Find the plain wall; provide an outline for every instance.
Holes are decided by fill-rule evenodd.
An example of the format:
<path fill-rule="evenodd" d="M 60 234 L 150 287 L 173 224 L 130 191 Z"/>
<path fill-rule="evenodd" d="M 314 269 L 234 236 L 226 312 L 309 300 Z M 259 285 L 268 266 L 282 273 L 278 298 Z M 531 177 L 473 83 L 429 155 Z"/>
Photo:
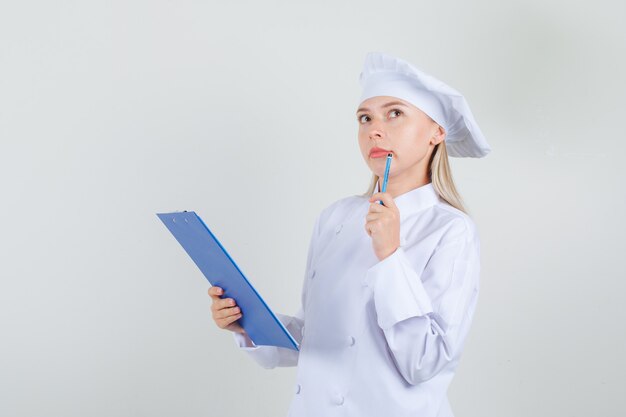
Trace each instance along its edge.
<path fill-rule="evenodd" d="M 626 138 L 622 124 L 626 110 L 626 4 L 622 1 L 425 2 L 421 1 L 298 2 L 134 1 L 1 1 L 0 11 L 0 415 L 12 417 L 286 415 L 297 368 L 263 369 L 235 347 L 231 334 L 215 327 L 210 315 L 209 285 L 154 213 L 193 209 L 208 223 L 274 311 L 293 314 L 299 305 L 308 242 L 316 214 L 334 200 L 365 191 L 371 176 L 357 145 L 358 76 L 367 51 L 382 51 L 404 58 L 464 93 L 493 151 L 485 159 L 450 159 L 455 181 L 480 232 L 482 248 L 481 291 L 473 325 L 449 395 L 456 417 L 619 416 L 624 409 L 626 332 L 624 245 L 626 198 L 624 191 Z"/>

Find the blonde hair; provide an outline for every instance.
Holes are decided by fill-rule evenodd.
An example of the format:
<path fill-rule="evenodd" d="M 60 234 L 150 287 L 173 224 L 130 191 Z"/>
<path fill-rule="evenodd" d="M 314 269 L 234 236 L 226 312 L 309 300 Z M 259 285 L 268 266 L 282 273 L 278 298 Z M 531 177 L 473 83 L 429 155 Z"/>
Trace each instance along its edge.
<path fill-rule="evenodd" d="M 434 188 L 441 198 L 454 207 L 469 215 L 463 204 L 462 199 L 455 186 L 450 168 L 445 140 L 442 140 L 439 144 L 435 145 L 429 161 L 427 172 L 429 180 L 432 182 Z M 378 175 L 373 174 L 370 184 L 367 190 L 362 196 L 368 198 L 372 196 L 377 188 L 376 186 L 379 179 Z"/>

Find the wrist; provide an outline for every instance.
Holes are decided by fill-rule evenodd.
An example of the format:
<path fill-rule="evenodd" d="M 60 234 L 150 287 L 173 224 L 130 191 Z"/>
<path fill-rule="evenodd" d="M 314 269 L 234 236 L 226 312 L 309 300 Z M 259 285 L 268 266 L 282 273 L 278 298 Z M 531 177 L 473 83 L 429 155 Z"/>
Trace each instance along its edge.
<path fill-rule="evenodd" d="M 399 247 L 400 246 L 396 246 L 394 249 L 387 253 L 383 256 L 379 258 L 379 261 L 381 261 L 392 255 L 392 254 L 396 252 L 396 251 Z"/>

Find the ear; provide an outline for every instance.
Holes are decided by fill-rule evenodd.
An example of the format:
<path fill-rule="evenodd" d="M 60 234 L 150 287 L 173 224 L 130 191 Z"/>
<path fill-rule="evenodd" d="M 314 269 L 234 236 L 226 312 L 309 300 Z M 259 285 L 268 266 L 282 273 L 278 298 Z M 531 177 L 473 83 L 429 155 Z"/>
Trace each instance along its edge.
<path fill-rule="evenodd" d="M 434 133 L 433 134 L 433 138 L 431 142 L 433 145 L 437 145 L 443 141 L 444 139 L 445 141 L 446 134 L 445 129 L 441 126 L 435 123 L 436 129 Z"/>

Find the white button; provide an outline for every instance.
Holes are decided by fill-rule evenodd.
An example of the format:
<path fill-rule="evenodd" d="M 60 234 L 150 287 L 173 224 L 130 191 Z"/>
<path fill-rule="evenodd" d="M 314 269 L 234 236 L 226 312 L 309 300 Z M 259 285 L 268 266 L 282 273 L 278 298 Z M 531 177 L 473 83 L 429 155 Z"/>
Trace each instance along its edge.
<path fill-rule="evenodd" d="M 310 274 L 310 277 L 311 279 L 314 278 L 315 274 L 316 274 L 316 270 L 312 270 Z"/>
<path fill-rule="evenodd" d="M 344 402 L 344 398 L 343 396 L 339 394 L 335 394 L 333 397 L 333 402 L 337 405 L 342 405 Z"/>
<path fill-rule="evenodd" d="M 336 232 L 336 234 L 340 233 L 340 232 L 342 229 L 343 225 L 341 223 L 338 227 L 337 225 Z"/>
<path fill-rule="evenodd" d="M 299 384 L 297 384 L 295 388 L 295 393 L 298 394 L 300 393 L 301 389 L 301 385 Z"/>
<path fill-rule="evenodd" d="M 348 341 L 349 341 L 349 345 L 352 346 L 355 344 L 355 338 L 353 336 L 349 336 Z"/>

